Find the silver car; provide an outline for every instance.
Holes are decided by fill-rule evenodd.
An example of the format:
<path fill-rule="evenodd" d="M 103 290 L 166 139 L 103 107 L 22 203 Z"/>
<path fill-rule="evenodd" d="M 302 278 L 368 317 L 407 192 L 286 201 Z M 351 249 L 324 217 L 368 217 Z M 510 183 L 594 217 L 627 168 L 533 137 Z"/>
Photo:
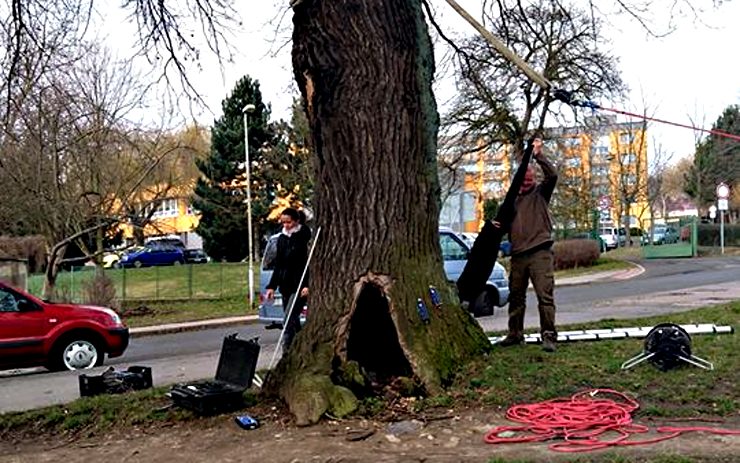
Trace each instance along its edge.
<path fill-rule="evenodd" d="M 278 234 L 271 237 L 268 241 L 262 261 L 260 276 L 260 292 L 259 321 L 271 327 L 281 327 L 284 317 L 282 296 L 277 291 L 273 300 L 269 302 L 264 296 L 267 286 L 272 275 L 274 259 L 275 259 Z M 507 304 L 509 295 L 509 285 L 507 273 L 503 266 L 496 262 L 493 270 L 488 279 L 485 290 L 471 306 L 471 311 L 475 317 L 492 315 L 495 307 L 501 307 Z M 451 283 L 455 283 L 465 267 L 470 248 L 460 236 L 450 229 L 440 228 L 439 233 L 440 245 L 444 262 L 444 269 L 448 279 Z M 302 311 L 301 320 L 304 323 L 307 307 L 295 308 Z"/>

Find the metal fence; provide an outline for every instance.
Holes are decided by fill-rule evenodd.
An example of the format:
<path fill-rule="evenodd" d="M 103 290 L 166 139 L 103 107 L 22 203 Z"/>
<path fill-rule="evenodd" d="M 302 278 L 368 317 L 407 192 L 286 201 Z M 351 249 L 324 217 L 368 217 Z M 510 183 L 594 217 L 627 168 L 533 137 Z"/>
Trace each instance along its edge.
<path fill-rule="evenodd" d="M 160 266 L 141 268 L 103 269 L 92 267 L 78 267 L 58 273 L 55 289 L 57 299 L 79 303 L 85 302 L 87 289 L 94 279 L 97 272 L 102 271 L 114 284 L 118 301 L 156 300 L 220 299 L 234 297 L 245 297 L 248 292 L 248 268 L 246 263 L 210 263 L 192 265 Z M 44 275 L 33 275 L 28 280 L 28 289 L 33 295 L 41 296 L 43 292 Z"/>
<path fill-rule="evenodd" d="M 663 225 L 656 225 L 652 231 L 649 229 L 643 237 L 643 257 L 648 258 L 693 257 L 697 255 L 697 219 L 693 217 L 674 219 L 669 220 Z M 663 231 L 658 235 L 656 231 L 659 228 Z"/>

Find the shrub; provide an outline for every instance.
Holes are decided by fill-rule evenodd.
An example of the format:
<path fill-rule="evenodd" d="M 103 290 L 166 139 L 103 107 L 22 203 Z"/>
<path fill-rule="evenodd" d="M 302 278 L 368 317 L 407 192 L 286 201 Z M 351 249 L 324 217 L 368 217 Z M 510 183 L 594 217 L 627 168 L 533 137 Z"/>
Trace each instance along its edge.
<path fill-rule="evenodd" d="M 599 245 L 598 241 L 590 239 L 573 239 L 569 240 L 559 241 L 554 244 L 554 260 L 555 270 L 559 270 L 582 267 L 588 267 L 594 265 L 598 259 L 600 255 Z"/>
<path fill-rule="evenodd" d="M 720 246 L 720 224 L 698 224 L 698 246 Z M 724 226 L 724 240 L 725 246 L 740 246 L 740 224 L 726 224 Z"/>
<path fill-rule="evenodd" d="M 105 272 L 96 268 L 96 273 L 94 277 L 84 282 L 83 287 L 85 302 L 88 304 L 106 307 L 117 308 L 116 289 L 115 285 L 111 278 L 107 276 Z"/>
<path fill-rule="evenodd" d="M 8 236 L 0 236 L 0 256 L 18 259 L 22 259 L 28 261 L 28 269 L 29 273 L 37 273 L 43 271 L 45 267 L 46 249 L 45 239 L 39 235 L 12 237 Z"/>

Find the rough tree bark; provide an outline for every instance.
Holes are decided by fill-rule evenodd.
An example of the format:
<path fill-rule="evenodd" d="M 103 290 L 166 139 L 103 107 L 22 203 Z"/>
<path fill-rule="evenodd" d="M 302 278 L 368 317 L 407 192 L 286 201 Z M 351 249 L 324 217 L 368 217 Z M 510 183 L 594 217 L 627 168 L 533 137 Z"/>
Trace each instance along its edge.
<path fill-rule="evenodd" d="M 358 397 L 376 392 L 379 384 L 415 385 L 427 393 L 436 393 L 446 384 L 462 361 L 486 351 L 490 345 L 475 319 L 461 309 L 454 288 L 445 281 L 438 238 L 439 188 L 436 166 L 436 141 L 439 119 L 431 85 L 434 69 L 432 47 L 419 0 L 343 1 L 302 0 L 294 8 L 293 59 L 295 77 L 305 100 L 316 155 L 315 200 L 317 224 L 321 229 L 311 267 L 310 320 L 267 381 L 266 389 L 282 396 L 301 425 L 315 422 L 327 411 L 336 416 L 353 410 Z M 430 311 L 430 323 L 424 323 L 417 312 L 417 298 L 422 298 Z M 441 309 L 433 307 L 428 292 L 430 284 L 438 288 L 443 302 Z"/>

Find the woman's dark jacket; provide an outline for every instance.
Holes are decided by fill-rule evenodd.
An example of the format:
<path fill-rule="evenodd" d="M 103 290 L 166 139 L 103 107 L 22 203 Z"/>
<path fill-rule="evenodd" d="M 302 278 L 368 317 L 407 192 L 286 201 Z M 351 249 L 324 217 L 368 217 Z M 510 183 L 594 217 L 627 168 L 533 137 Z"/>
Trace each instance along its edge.
<path fill-rule="evenodd" d="M 299 230 L 296 231 L 289 236 L 284 233 L 279 234 L 277 243 L 274 270 L 267 289 L 277 289 L 284 296 L 293 294 L 297 292 L 301 276 L 308 259 L 309 243 L 311 236 L 311 230 L 305 225 L 301 225 Z M 308 273 L 303 281 L 303 287 L 307 287 Z"/>

